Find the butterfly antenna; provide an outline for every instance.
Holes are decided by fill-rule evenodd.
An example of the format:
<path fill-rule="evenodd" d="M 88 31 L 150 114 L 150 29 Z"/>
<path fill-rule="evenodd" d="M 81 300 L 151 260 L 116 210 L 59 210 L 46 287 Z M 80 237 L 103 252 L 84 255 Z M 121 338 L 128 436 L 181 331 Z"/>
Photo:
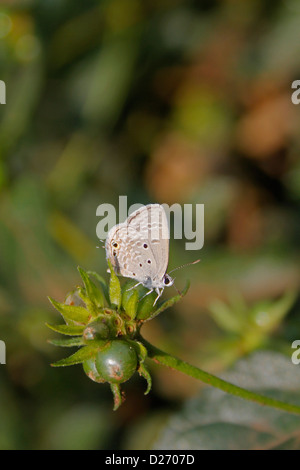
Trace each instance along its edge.
<path fill-rule="evenodd" d="M 180 295 L 180 297 L 183 297 L 181 290 L 180 292 L 179 290 L 173 282 L 173 287 L 174 287 L 178 295 Z M 177 278 L 172 279 L 174 280 Z"/>
<path fill-rule="evenodd" d="M 172 284 L 176 291 L 178 295 L 182 296 L 181 292 L 179 291 L 174 282 L 176 278 L 173 278 L 173 284 Z"/>
<path fill-rule="evenodd" d="M 188 263 L 187 263 L 175 268 L 168 273 L 170 274 L 175 271 L 182 268 L 187 266 L 196 264 L 201 261 L 199 258 L 198 260 Z"/>

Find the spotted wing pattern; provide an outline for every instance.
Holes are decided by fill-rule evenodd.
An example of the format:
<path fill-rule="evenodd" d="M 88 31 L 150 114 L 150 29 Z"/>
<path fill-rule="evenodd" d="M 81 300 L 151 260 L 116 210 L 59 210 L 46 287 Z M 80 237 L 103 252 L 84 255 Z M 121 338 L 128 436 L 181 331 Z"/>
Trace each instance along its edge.
<path fill-rule="evenodd" d="M 163 287 L 163 278 L 166 272 L 168 263 L 169 245 L 169 233 L 166 215 L 163 208 L 158 204 L 150 204 L 132 213 L 125 222 L 117 225 L 112 228 L 109 233 L 106 242 L 106 255 L 111 261 L 116 273 L 126 277 L 133 278 L 150 288 Z"/>

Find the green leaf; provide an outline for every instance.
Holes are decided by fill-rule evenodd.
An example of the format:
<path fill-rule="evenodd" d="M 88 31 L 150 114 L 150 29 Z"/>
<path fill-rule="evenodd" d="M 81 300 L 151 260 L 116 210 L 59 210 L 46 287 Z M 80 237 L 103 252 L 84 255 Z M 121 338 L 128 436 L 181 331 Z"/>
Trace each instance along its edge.
<path fill-rule="evenodd" d="M 99 347 L 85 346 L 81 348 L 81 349 L 70 356 L 66 358 L 60 360 L 52 364 L 50 364 L 54 367 L 60 367 L 69 366 L 81 363 L 88 359 L 92 358 L 96 353 L 99 349 Z"/>
<path fill-rule="evenodd" d="M 74 337 L 76 338 L 60 339 L 52 339 L 48 340 L 49 343 L 56 346 L 66 347 L 83 346 L 84 344 L 82 338 L 78 337 Z"/>
<path fill-rule="evenodd" d="M 153 449 L 167 449 L 174 450 L 187 449 L 224 450 L 228 449 L 237 450 L 260 449 L 295 449 L 300 450 L 300 417 L 269 407 L 263 407 L 253 402 L 243 401 L 239 398 L 216 389 L 209 388 L 201 391 L 198 396 L 188 400 L 180 412 L 175 413 L 171 416 L 167 425 L 157 439 Z M 259 351 L 244 359 L 238 361 L 232 370 L 223 375 L 224 379 L 270 397 L 294 403 L 300 404 L 300 368 L 294 365 L 289 358 L 272 351 Z"/>
<path fill-rule="evenodd" d="M 152 292 L 152 293 L 147 295 L 139 301 L 137 312 L 136 319 L 141 320 L 145 320 L 152 314 L 155 309 L 154 304 L 157 294 L 156 292 Z M 144 296 L 146 292 L 146 289 L 142 289 L 143 293 Z"/>
<path fill-rule="evenodd" d="M 97 279 L 102 286 L 106 286 L 106 284 L 105 279 L 96 272 L 94 271 L 89 271 L 85 272 L 90 276 L 91 275 L 95 277 L 95 279 Z"/>
<path fill-rule="evenodd" d="M 120 308 L 121 304 L 122 297 L 121 288 L 120 282 L 118 277 L 115 273 L 112 265 L 110 261 L 108 259 L 108 264 L 110 271 L 110 272 L 109 295 L 111 304 L 116 305 L 118 309 Z"/>
<path fill-rule="evenodd" d="M 81 336 L 83 333 L 85 327 L 84 326 L 76 325 L 64 325 L 66 324 L 60 325 L 51 325 L 47 323 L 46 322 L 46 326 L 52 330 L 61 334 L 71 336 Z"/>
<path fill-rule="evenodd" d="M 132 320 L 135 318 L 138 306 L 139 294 L 138 290 L 136 289 L 132 289 L 132 288 L 136 283 L 136 281 L 130 281 L 123 286 L 122 299 L 122 306 L 124 309 L 126 313 Z"/>
<path fill-rule="evenodd" d="M 165 310 L 171 307 L 182 299 L 186 294 L 187 293 L 190 286 L 190 282 L 188 281 L 185 287 L 181 293 L 168 300 L 164 302 L 153 312 L 152 312 L 150 316 L 146 318 L 141 318 L 141 316 L 140 312 L 138 312 L 137 319 L 143 320 L 144 322 L 148 321 L 152 319 L 161 313 Z M 150 294 L 149 296 L 146 297 L 150 297 Z"/>
<path fill-rule="evenodd" d="M 87 301 L 94 312 L 97 313 L 97 309 L 103 308 L 104 304 L 104 299 L 103 294 L 99 288 L 93 283 L 89 277 L 89 276 L 86 271 L 85 272 L 82 268 L 78 267 L 78 270 L 81 276 L 84 283 L 86 292 L 88 299 Z"/>
<path fill-rule="evenodd" d="M 223 302 L 219 300 L 215 300 L 209 305 L 209 309 L 211 313 L 213 318 L 218 325 L 220 327 L 226 331 L 231 332 L 238 333 L 242 331 L 244 325 L 246 320 L 246 315 L 243 320 L 234 312 L 230 306 Z"/>
<path fill-rule="evenodd" d="M 53 299 L 49 297 L 48 298 L 49 300 L 56 309 L 61 313 L 65 320 L 66 321 L 70 320 L 70 321 L 79 323 L 86 324 L 89 319 L 90 315 L 90 314 L 84 307 L 71 305 L 66 305 L 62 303 L 58 302 Z"/>
<path fill-rule="evenodd" d="M 271 330 L 279 324 L 282 319 L 286 316 L 296 299 L 297 295 L 295 292 L 289 292 L 275 301 L 264 302 L 260 302 L 255 305 L 251 312 L 251 317 L 258 326 L 263 329 L 267 331 Z"/>
<path fill-rule="evenodd" d="M 100 284 L 105 298 L 107 302 L 108 304 L 109 302 L 109 297 L 108 288 L 106 283 L 103 277 L 98 274 L 97 272 L 91 271 L 87 271 L 87 273 L 89 276 L 93 276 Z"/>

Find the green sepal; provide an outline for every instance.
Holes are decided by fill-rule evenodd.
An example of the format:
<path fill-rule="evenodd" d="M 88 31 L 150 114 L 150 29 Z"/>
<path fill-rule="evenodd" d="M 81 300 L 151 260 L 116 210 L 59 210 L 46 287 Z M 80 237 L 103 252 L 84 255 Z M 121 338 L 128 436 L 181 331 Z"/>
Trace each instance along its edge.
<path fill-rule="evenodd" d="M 78 270 L 84 283 L 86 292 L 87 298 L 86 302 L 88 307 L 95 313 L 97 313 L 97 310 L 104 307 L 104 299 L 103 294 L 99 288 L 93 283 L 89 277 L 88 273 L 78 266 Z"/>
<path fill-rule="evenodd" d="M 109 295 L 111 304 L 116 305 L 118 309 L 119 309 L 121 305 L 122 295 L 120 282 L 118 277 L 115 272 L 111 263 L 109 259 L 108 261 L 108 265 L 110 270 L 110 272 Z"/>
<path fill-rule="evenodd" d="M 66 322 L 70 321 L 73 322 L 85 324 L 89 321 L 90 314 L 84 307 L 71 305 L 66 305 L 62 303 L 58 302 L 53 299 L 49 297 L 48 298 L 49 300 L 52 304 L 62 315 Z"/>
<path fill-rule="evenodd" d="M 116 411 L 120 406 L 124 400 L 124 399 L 121 392 L 120 385 L 118 384 L 112 384 L 111 382 L 110 387 L 113 394 L 114 404 L 113 411 Z"/>
<path fill-rule="evenodd" d="M 127 339 L 127 341 L 135 350 L 138 357 L 139 363 L 143 363 L 148 355 L 147 349 L 146 348 L 140 341 Z"/>
<path fill-rule="evenodd" d="M 136 283 L 136 281 L 132 282 L 133 281 L 128 281 L 123 288 L 122 297 L 122 306 L 126 313 L 132 320 L 135 318 L 138 306 L 139 297 L 139 293 L 137 289 L 132 289 L 132 288 Z"/>
<path fill-rule="evenodd" d="M 139 365 L 137 370 L 140 376 L 142 376 L 147 382 L 147 388 L 144 394 L 147 395 L 150 391 L 152 387 L 152 379 L 150 374 L 147 368 L 144 363 L 145 359 L 147 358 L 148 354 L 146 347 L 139 341 L 135 340 L 127 340 L 134 348 L 137 354 L 138 358 Z"/>
<path fill-rule="evenodd" d="M 109 305 L 109 298 L 108 287 L 104 278 L 97 273 L 98 272 L 91 271 L 87 271 L 88 276 L 92 276 L 100 283 L 102 291 L 107 302 Z"/>
<path fill-rule="evenodd" d="M 143 298 L 140 301 L 138 305 L 136 319 L 141 320 L 146 320 L 153 313 L 154 309 L 153 305 L 157 296 L 157 292 L 151 292 L 153 293 L 147 295 Z"/>
<path fill-rule="evenodd" d="M 84 344 L 84 343 L 81 337 L 73 337 L 75 338 L 61 339 L 52 339 L 48 340 L 49 343 L 56 346 L 67 347 L 79 346 L 83 346 Z"/>
<path fill-rule="evenodd" d="M 144 323 L 145 322 L 148 321 L 152 319 L 161 313 L 165 310 L 171 307 L 182 299 L 186 294 L 187 293 L 190 286 L 190 282 L 188 281 L 185 287 L 181 293 L 166 301 L 161 304 L 148 318 L 142 319 Z M 140 320 L 139 316 L 136 317 Z"/>
<path fill-rule="evenodd" d="M 81 336 L 83 333 L 85 327 L 80 325 L 65 325 L 67 324 L 59 325 L 53 325 L 46 323 L 46 326 L 52 330 L 61 334 L 69 336 Z"/>
<path fill-rule="evenodd" d="M 94 271 L 86 271 L 86 273 L 90 276 L 94 276 L 98 281 L 101 285 L 103 287 L 107 286 L 106 285 L 106 283 L 105 279 L 96 272 Z"/>
<path fill-rule="evenodd" d="M 139 365 L 138 370 L 139 375 L 143 377 L 147 382 L 147 388 L 145 392 L 144 391 L 144 395 L 146 395 L 151 391 L 152 385 L 152 379 L 150 374 L 146 366 L 143 363 Z"/>
<path fill-rule="evenodd" d="M 100 348 L 96 346 L 84 346 L 81 348 L 76 352 L 70 356 L 66 358 L 60 360 L 50 365 L 53 367 L 60 367 L 69 366 L 81 363 L 88 359 L 92 358 L 97 352 Z"/>

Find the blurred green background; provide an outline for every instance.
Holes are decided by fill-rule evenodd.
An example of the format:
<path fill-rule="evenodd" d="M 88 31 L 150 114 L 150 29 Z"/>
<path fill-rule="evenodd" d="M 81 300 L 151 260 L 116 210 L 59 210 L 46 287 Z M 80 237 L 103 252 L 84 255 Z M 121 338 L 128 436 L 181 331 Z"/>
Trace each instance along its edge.
<path fill-rule="evenodd" d="M 127 400 L 114 414 L 109 386 L 90 382 L 80 366 L 55 370 L 48 365 L 66 355 L 46 342 L 51 335 L 44 322 L 57 323 L 59 317 L 47 300 L 48 295 L 60 301 L 80 281 L 76 265 L 106 275 L 105 250 L 98 250 L 96 207 L 103 202 L 118 205 L 119 195 L 128 195 L 128 203 L 205 203 L 205 245 L 201 252 L 185 251 L 184 240 L 171 240 L 169 269 L 201 257 L 201 263 L 176 272 L 176 286 L 181 289 L 188 277 L 192 283 L 190 292 L 176 307 L 143 327 L 144 336 L 154 344 L 217 375 L 252 351 L 267 348 L 291 356 L 291 341 L 300 338 L 299 302 L 300 166 L 300 109 L 291 103 L 291 82 L 300 78 L 300 8 L 298 0 L 209 0 L 2 0 L 0 10 L 0 77 L 7 85 L 7 105 L 0 105 L 0 337 L 7 345 L 7 365 L 0 365 L 0 449 L 126 449 L 149 448 L 173 411 L 180 409 L 184 401 L 198 393 L 201 383 L 150 363 L 154 381 L 153 392 L 144 397 L 145 382 L 138 377 L 125 384 Z M 172 295 L 166 288 L 164 297 Z"/>

